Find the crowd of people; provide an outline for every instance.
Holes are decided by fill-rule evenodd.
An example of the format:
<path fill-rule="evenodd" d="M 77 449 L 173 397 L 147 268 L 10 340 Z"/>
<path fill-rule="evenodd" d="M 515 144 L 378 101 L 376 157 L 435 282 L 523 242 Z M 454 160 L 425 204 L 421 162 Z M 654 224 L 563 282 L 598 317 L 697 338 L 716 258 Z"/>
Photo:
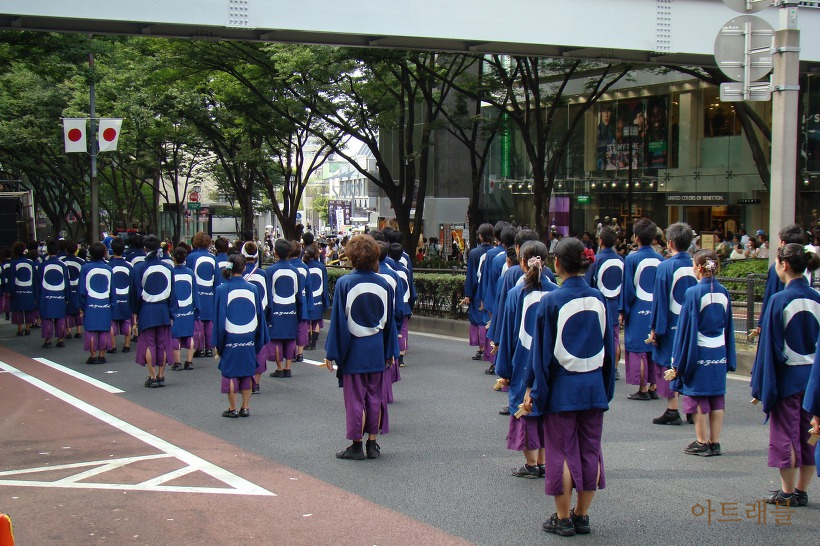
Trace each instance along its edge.
<path fill-rule="evenodd" d="M 589 510 L 595 491 L 605 487 L 601 442 L 604 412 L 613 398 L 621 351 L 624 355 L 626 381 L 638 389 L 627 397 L 632 401 L 666 400 L 666 409 L 652 424 L 678 427 L 686 420 L 694 425 L 694 440 L 682 449 L 686 454 L 703 457 L 720 456 L 727 373 L 736 370 L 735 336 L 730 295 L 716 278 L 722 259 L 715 250 L 698 248 L 690 225 L 675 222 L 662 232 L 645 217 L 633 223 L 632 250 L 618 253 L 619 235 L 612 226 L 599 226 L 596 238 L 551 236 L 548 248 L 532 230 L 520 230 L 503 222 L 478 227 L 478 246 L 468 253 L 464 304 L 469 305 L 470 345 L 478 347 L 473 359 L 490 362 L 485 373 L 499 376 L 494 387 L 507 391 L 509 404 L 499 412 L 510 416 L 506 447 L 524 454 L 524 465 L 511 471 L 515 477 L 545 478 L 545 493 L 555 499 L 555 513 L 542 525 L 545 531 L 565 536 L 590 533 Z M 768 503 L 794 507 L 808 505 L 807 487 L 816 469 L 814 448 L 809 443 L 810 434 L 820 434 L 820 355 L 817 350 L 820 333 L 820 293 L 811 287 L 811 276 L 820 266 L 817 247 L 808 243 L 807 232 L 793 224 L 780 232 L 775 263 L 769 271 L 759 327 L 752 333 L 761 336 L 752 374 L 751 393 L 760 402 L 770 426 L 769 466 L 780 469 L 781 487 L 769 495 Z M 546 263 L 552 263 L 561 282 L 559 287 Z M 578 492 L 573 506 L 571 490 Z"/>

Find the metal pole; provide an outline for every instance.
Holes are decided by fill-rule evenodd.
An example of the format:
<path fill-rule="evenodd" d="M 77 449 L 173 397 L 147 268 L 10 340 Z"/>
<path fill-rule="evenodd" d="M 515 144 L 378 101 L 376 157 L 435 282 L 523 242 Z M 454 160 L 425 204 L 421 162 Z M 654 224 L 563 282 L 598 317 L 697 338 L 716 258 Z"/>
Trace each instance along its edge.
<path fill-rule="evenodd" d="M 99 185 L 97 173 L 97 143 L 95 115 L 95 83 L 94 56 L 92 44 L 92 35 L 89 35 L 89 49 L 90 85 L 90 116 L 91 164 L 91 211 L 90 209 L 92 228 L 92 242 L 96 242 L 100 240 L 99 204 Z"/>
<path fill-rule="evenodd" d="M 629 131 L 629 136 L 627 137 L 628 147 L 628 185 L 627 189 L 628 199 L 627 226 L 627 233 L 630 238 L 634 233 L 632 223 L 633 225 L 632 204 L 633 206 L 632 187 L 633 157 L 632 131 L 632 127 L 624 128 Z"/>
<path fill-rule="evenodd" d="M 772 134 L 769 233 L 776 234 L 785 226 L 795 222 L 796 192 L 796 172 L 799 86 L 799 30 L 797 30 L 797 0 L 783 0 L 780 4 L 780 28 L 776 30 L 774 40 L 772 128 Z M 774 261 L 775 253 L 771 252 L 770 262 Z"/>

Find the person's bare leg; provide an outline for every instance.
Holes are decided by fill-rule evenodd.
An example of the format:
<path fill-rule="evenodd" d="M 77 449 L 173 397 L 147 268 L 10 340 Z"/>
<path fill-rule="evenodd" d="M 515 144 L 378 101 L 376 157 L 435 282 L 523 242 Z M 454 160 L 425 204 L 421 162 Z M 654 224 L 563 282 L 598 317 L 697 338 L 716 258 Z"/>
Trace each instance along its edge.
<path fill-rule="evenodd" d="M 565 459 L 564 464 L 562 483 L 563 491 L 562 495 L 556 495 L 554 498 L 558 518 L 562 519 L 566 519 L 570 517 L 570 512 L 572 501 L 572 493 L 573 483 L 571 474 Z"/>

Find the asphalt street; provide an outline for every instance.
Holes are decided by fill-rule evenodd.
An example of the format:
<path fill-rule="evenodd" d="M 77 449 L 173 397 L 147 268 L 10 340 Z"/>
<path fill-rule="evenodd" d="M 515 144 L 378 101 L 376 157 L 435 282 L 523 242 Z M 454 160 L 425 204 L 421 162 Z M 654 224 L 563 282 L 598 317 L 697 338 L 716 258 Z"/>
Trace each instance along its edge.
<path fill-rule="evenodd" d="M 523 464 L 523 456 L 505 449 L 508 417 L 497 414 L 507 395 L 491 390 L 493 379 L 482 373 L 487 364 L 471 361 L 473 351 L 464 340 L 411 333 L 407 367 L 401 369 L 402 381 L 394 386 L 396 402 L 390 406 L 390 434 L 379 438 L 383 456 L 379 460 L 339 461 L 333 454 L 346 446 L 342 394 L 333 375 L 321 366 L 295 362 L 292 379 L 263 378 L 261 394 L 253 396 L 249 419 L 224 419 L 220 414 L 227 406 L 226 396 L 219 393 L 219 374 L 214 359 L 195 358 L 193 371 L 168 372 L 165 389 L 144 389 L 145 371 L 133 362 L 133 353 L 110 355 L 106 365 L 86 365 L 81 340 L 70 340 L 65 349 L 42 349 L 39 329 L 28 337 L 14 337 L 14 327 L 0 319 L 0 344 L 26 356 L 44 358 L 126 391 L 119 396 L 249 451 L 265 460 L 294 469 L 444 531 L 481 545 L 579 542 L 617 544 L 717 544 L 814 543 L 820 495 L 816 481 L 809 490 L 810 506 L 784 515 L 769 505 L 761 521 L 758 502 L 780 485 L 777 471 L 766 467 L 768 431 L 758 406 L 751 406 L 747 378 L 729 380 L 721 457 L 702 458 L 685 455 L 682 449 L 694 439 L 694 426 L 668 427 L 653 425 L 650 420 L 664 412 L 664 401 L 638 402 L 625 399 L 635 389 L 620 380 L 604 425 L 604 457 L 607 487 L 596 496 L 591 512 L 592 535 L 567 539 L 545 534 L 540 525 L 554 510 L 552 500 L 544 495 L 544 481 L 511 477 L 511 470 Z M 305 351 L 306 358 L 320 363 L 323 351 Z M 277 518 L 274 512 L 259 517 Z"/>

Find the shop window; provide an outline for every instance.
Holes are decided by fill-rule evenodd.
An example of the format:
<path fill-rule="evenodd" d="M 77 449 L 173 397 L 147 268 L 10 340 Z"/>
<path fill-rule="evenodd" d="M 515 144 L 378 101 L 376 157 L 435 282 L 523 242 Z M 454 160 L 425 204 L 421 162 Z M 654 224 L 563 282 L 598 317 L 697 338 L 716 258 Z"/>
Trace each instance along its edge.
<path fill-rule="evenodd" d="M 734 105 L 731 103 L 721 102 L 719 96 L 719 89 L 715 88 L 708 88 L 703 90 L 704 118 L 704 138 L 732 136 L 741 135 L 741 125 L 736 114 Z"/>

